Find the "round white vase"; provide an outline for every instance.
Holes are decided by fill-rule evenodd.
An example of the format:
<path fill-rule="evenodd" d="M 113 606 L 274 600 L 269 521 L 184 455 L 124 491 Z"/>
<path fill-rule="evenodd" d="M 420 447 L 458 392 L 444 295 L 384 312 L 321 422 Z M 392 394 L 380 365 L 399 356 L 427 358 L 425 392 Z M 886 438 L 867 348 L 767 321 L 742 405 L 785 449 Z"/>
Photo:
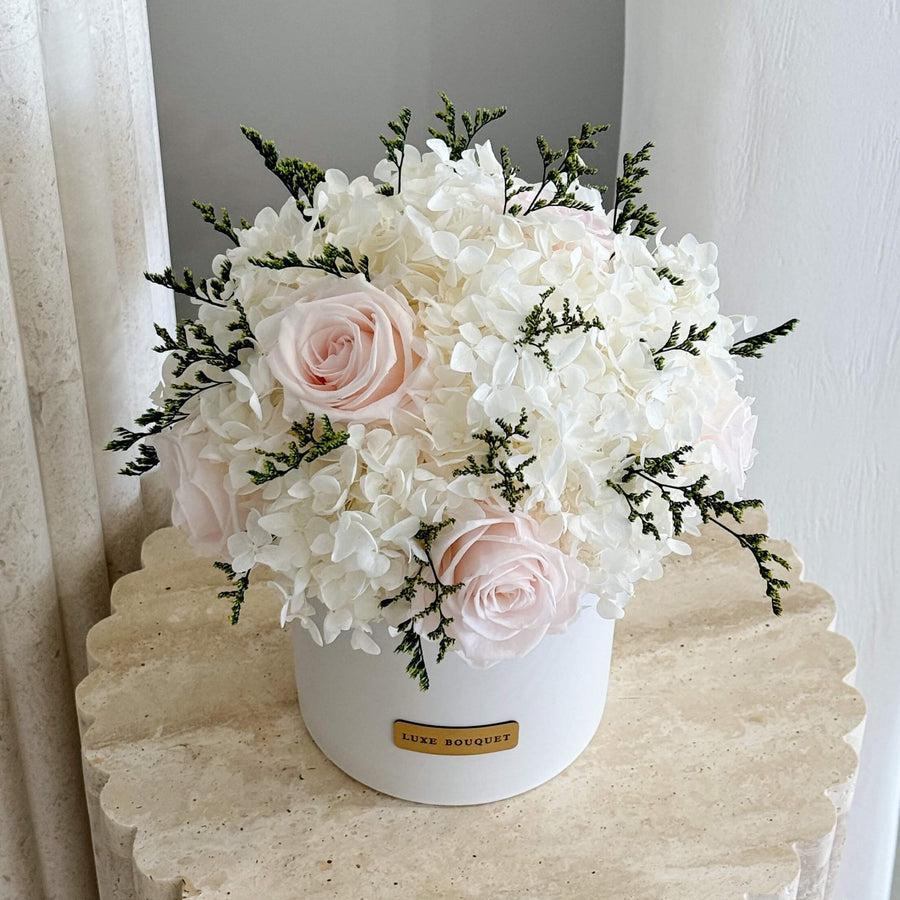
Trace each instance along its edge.
<path fill-rule="evenodd" d="M 607 692 L 614 624 L 587 608 L 563 634 L 546 636 L 533 651 L 519 659 L 505 661 L 487 669 L 474 669 L 452 651 L 438 665 L 432 648 L 425 646 L 431 688 L 423 693 L 405 671 L 409 656 L 392 652 L 400 638 L 390 638 L 385 627 L 373 635 L 383 650 L 379 656 L 352 649 L 347 634 L 320 648 L 296 620 L 292 625 L 295 669 L 301 712 L 309 734 L 325 755 L 348 775 L 370 787 L 402 799 L 437 805 L 479 804 L 511 797 L 544 783 L 570 765 L 589 744 L 601 720 Z"/>

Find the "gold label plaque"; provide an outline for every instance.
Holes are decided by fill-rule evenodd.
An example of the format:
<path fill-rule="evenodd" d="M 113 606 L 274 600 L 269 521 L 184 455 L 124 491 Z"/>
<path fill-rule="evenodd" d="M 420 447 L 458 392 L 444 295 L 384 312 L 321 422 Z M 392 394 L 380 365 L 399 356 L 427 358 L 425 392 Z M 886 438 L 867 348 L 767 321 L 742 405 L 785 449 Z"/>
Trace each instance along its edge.
<path fill-rule="evenodd" d="M 518 742 L 519 725 L 514 720 L 492 725 L 472 727 L 452 727 L 424 725 L 403 720 L 395 720 L 393 727 L 394 744 L 400 748 L 416 752 L 440 755 L 473 755 L 497 752 L 514 748 Z"/>

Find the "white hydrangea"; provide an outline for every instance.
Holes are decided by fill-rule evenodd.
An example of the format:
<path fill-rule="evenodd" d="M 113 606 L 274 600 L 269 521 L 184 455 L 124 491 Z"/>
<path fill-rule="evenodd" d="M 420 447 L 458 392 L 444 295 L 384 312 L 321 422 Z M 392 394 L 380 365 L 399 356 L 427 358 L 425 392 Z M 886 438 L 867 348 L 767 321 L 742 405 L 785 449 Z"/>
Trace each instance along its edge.
<path fill-rule="evenodd" d="M 243 530 L 226 537 L 235 572 L 265 563 L 284 600 L 283 620 L 298 619 L 320 643 L 349 631 L 354 646 L 376 653 L 371 624 L 392 614 L 380 602 L 396 594 L 422 560 L 415 536 L 422 523 L 438 523 L 477 502 L 505 507 L 492 477 L 459 472 L 486 451 L 478 432 L 526 420 L 508 467 L 524 465 L 525 491 L 518 508 L 535 523 L 536 534 L 584 564 L 590 573 L 585 595 L 603 615 L 618 617 L 639 579 L 659 577 L 664 556 L 688 551 L 673 535 L 668 507 L 657 495 L 643 504 L 661 530 L 660 540 L 643 531 L 622 494 L 612 486 L 628 464 L 694 446 L 685 473 L 735 497 L 752 458 L 752 402 L 739 395 L 740 369 L 729 352 L 737 325 L 718 312 L 716 247 L 687 235 L 675 244 L 612 232 L 613 218 L 595 189 L 577 186 L 576 196 L 593 210 L 548 207 L 517 217 L 506 210 L 502 167 L 489 143 L 474 145 L 454 161 L 445 143 L 431 139 L 425 152 L 406 146 L 400 192 L 382 193 L 378 182 L 396 181 L 396 165 L 382 160 L 371 179 L 328 170 L 305 211 L 292 199 L 279 210 L 264 209 L 213 268 L 231 265 L 226 306 L 202 304 L 199 318 L 222 347 L 233 339 L 234 299 L 241 304 L 252 332 L 297 302 L 305 288 L 339 277 L 312 267 L 267 268 L 252 261 L 291 253 L 308 260 L 332 245 L 349 250 L 354 261 L 366 256 L 372 289 L 398 299 L 411 314 L 418 350 L 410 365 L 426 369 L 428 390 L 371 424 L 336 418 L 331 425 L 348 433 L 342 447 L 292 467 L 278 461 L 293 439 L 283 385 L 276 380 L 260 347 L 242 352 L 239 367 L 210 375 L 219 383 L 184 407 L 190 431 L 208 435 L 204 455 L 227 470 L 227 490 L 251 507 Z M 382 353 L 346 349 L 347 342 L 369 340 L 364 325 L 347 332 L 337 312 L 333 331 L 320 339 L 350 375 L 335 368 L 334 377 L 381 377 Z M 601 327 L 576 327 L 548 338 L 543 360 L 538 347 L 522 343 L 526 318 L 539 304 L 561 317 L 564 305 Z M 692 354 L 676 347 L 660 353 L 669 338 L 714 325 Z M 319 357 L 298 362 L 299 377 L 319 378 Z M 285 468 L 280 477 L 258 478 L 266 459 Z M 695 531 L 698 518 L 686 512 L 685 530 Z M 381 327 L 378 310 L 359 319 Z M 518 202 L 529 203 L 536 191 L 530 185 Z M 405 374 L 391 374 L 402 394 Z M 175 380 L 167 368 L 165 395 Z"/>

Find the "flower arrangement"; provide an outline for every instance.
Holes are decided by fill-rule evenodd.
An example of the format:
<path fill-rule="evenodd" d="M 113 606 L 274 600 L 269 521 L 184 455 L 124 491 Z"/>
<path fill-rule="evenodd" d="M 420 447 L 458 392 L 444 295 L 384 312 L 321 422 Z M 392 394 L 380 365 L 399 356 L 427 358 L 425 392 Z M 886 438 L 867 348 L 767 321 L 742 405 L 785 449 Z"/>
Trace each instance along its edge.
<path fill-rule="evenodd" d="M 729 525 L 760 500 L 740 499 L 757 421 L 739 392 L 740 362 L 790 330 L 796 321 L 744 338 L 748 322 L 719 314 L 716 248 L 689 235 L 673 244 L 663 242 L 654 213 L 635 203 L 652 144 L 626 157 L 609 211 L 600 191 L 582 180 L 595 172 L 582 159 L 606 126 L 585 125 L 562 152 L 537 139 L 543 174 L 534 184 L 521 179 L 507 149 L 474 139 L 504 108 L 461 114 L 443 94 L 425 153 L 406 142 L 411 112 L 404 108 L 381 140 L 387 152 L 370 180 L 285 157 L 249 127 L 242 130 L 291 195 L 280 211 L 266 209 L 239 227 L 204 203 L 194 205 L 234 246 L 213 261 L 215 276 L 196 282 L 188 269 L 179 282 L 171 270 L 147 277 L 194 299 L 198 319 L 157 331 L 166 359 L 154 406 L 136 420 L 140 430 L 118 429 L 111 450 L 140 445 L 125 474 L 141 474 L 159 463 L 173 490 L 172 520 L 229 576 L 233 621 L 237 621 L 252 571 L 261 564 L 283 600 L 282 622 L 297 618 L 320 645 L 348 632 L 353 647 L 374 654 L 373 624 L 387 622 L 422 689 L 429 687 L 423 642 L 482 667 L 523 655 L 549 634 L 563 632 L 585 606 L 618 618 L 637 581 L 661 576 L 664 556 L 690 551 L 678 537 L 709 521 L 730 532 L 754 557 L 776 614 L 786 585 L 770 568 L 788 564 L 766 548 L 764 534 L 743 534 Z"/>

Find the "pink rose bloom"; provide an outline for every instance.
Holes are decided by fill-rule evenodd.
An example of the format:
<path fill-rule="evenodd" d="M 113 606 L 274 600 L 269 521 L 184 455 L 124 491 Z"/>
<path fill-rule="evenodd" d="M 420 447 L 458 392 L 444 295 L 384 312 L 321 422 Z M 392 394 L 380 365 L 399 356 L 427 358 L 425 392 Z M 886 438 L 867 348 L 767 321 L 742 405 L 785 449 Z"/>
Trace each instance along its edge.
<path fill-rule="evenodd" d="M 224 463 L 202 458 L 200 454 L 206 446 L 208 438 L 206 432 L 186 433 L 186 423 L 181 423 L 154 437 L 152 442 L 160 457 L 160 470 L 172 493 L 173 501 L 171 516 L 172 523 L 186 533 L 193 548 L 202 554 L 228 560 L 227 540 L 232 534 L 244 530 L 249 507 L 227 489 L 228 468 Z"/>
<path fill-rule="evenodd" d="M 454 647 L 474 667 L 485 668 L 505 659 L 521 657 L 533 649 L 547 633 L 562 633 L 579 613 L 588 575 L 587 567 L 538 537 L 536 524 L 527 516 L 494 509 L 485 511 L 484 518 L 455 524 L 444 537 L 440 535 L 433 548 L 433 557 L 440 580 L 447 585 L 462 582 L 462 589 L 444 600 L 443 613 L 454 620 L 446 632 L 455 639 Z"/>
<path fill-rule="evenodd" d="M 745 474 L 752 464 L 756 454 L 753 444 L 757 422 L 757 417 L 750 413 L 752 398 L 742 398 L 733 392 L 729 398 L 721 399 L 713 415 L 704 418 L 700 440 L 712 443 L 712 461 L 716 468 L 725 472 L 734 489 L 739 492 L 743 490 L 746 478 Z"/>
<path fill-rule="evenodd" d="M 284 416 L 295 421 L 310 413 L 325 414 L 337 421 L 366 424 L 387 422 L 393 409 L 409 405 L 417 391 L 426 386 L 427 371 L 422 362 L 426 352 L 424 341 L 414 335 L 415 316 L 405 300 L 373 287 L 361 274 L 348 279 L 329 276 L 297 292 L 295 301 L 289 308 L 259 323 L 256 334 L 261 348 L 266 352 L 271 372 L 284 389 Z"/>

